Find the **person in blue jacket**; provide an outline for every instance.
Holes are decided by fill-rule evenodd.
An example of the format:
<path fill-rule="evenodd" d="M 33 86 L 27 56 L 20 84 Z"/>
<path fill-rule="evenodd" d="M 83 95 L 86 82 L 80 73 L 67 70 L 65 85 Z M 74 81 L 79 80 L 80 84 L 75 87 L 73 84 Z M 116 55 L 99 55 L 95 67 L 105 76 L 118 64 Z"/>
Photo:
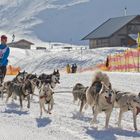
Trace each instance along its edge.
<path fill-rule="evenodd" d="M 7 45 L 7 36 L 3 35 L 1 37 L 0 52 L 0 82 L 2 83 L 5 77 L 8 63 L 8 58 L 10 51 L 9 47 Z"/>

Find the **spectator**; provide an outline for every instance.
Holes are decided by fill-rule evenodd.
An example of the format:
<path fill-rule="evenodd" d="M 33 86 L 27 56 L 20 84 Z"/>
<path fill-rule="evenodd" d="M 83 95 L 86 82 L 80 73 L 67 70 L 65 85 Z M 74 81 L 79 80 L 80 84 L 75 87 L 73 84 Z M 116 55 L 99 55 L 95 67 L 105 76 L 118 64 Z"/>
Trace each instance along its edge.
<path fill-rule="evenodd" d="M 2 83 L 5 77 L 8 63 L 8 58 L 10 51 L 9 47 L 7 45 L 7 36 L 3 35 L 1 37 L 0 52 L 0 83 Z"/>
<path fill-rule="evenodd" d="M 70 73 L 71 72 L 71 68 L 69 64 L 67 64 L 66 69 L 67 73 Z"/>

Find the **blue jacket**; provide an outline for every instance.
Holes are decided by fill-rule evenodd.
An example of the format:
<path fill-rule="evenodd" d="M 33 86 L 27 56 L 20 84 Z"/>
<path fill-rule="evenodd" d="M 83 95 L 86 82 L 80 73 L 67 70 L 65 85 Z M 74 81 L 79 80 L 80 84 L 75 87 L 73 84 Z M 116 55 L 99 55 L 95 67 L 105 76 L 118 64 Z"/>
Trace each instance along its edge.
<path fill-rule="evenodd" d="M 10 51 L 9 47 L 6 46 L 8 45 L 2 44 L 0 44 L 0 52 L 2 50 L 7 47 L 6 51 L 5 49 L 5 51 L 2 56 L 1 60 L 0 61 L 0 66 L 7 66 L 8 62 L 8 58 Z"/>

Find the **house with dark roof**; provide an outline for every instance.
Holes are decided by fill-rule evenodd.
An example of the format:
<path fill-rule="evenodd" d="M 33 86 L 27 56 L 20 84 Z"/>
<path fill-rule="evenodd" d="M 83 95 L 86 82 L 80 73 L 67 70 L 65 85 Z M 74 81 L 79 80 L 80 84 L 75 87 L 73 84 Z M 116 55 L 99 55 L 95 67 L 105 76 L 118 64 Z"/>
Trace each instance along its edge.
<path fill-rule="evenodd" d="M 127 47 L 131 46 L 136 45 L 136 40 L 130 35 L 134 34 L 138 34 L 136 33 L 140 32 L 140 15 L 133 15 L 129 16 L 125 16 L 112 18 L 109 19 L 94 30 L 82 39 L 83 40 L 89 40 L 89 47 L 90 49 L 94 48 L 107 47 L 124 46 L 128 46 Z"/>
<path fill-rule="evenodd" d="M 9 47 L 17 48 L 24 49 L 31 49 L 31 45 L 33 45 L 35 44 L 31 42 L 24 39 L 21 39 L 21 40 L 7 44 Z"/>

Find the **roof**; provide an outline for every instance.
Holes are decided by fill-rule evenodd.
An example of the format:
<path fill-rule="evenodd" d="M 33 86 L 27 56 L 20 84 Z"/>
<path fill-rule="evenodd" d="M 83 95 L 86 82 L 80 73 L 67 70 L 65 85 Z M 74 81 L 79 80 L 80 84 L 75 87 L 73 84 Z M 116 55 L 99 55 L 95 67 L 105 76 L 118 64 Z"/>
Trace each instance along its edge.
<path fill-rule="evenodd" d="M 29 44 L 29 45 L 33 45 L 35 44 L 31 42 L 24 39 L 21 39 L 21 40 L 14 42 L 8 44 L 8 45 L 12 44 L 16 44 L 21 42 L 25 42 Z"/>
<path fill-rule="evenodd" d="M 29 45 L 33 45 L 35 44 L 31 42 L 24 39 L 22 39 L 18 41 L 15 43 L 25 42 L 31 44 Z"/>
<path fill-rule="evenodd" d="M 94 39 L 101 38 L 105 38 L 109 37 L 114 33 L 116 32 L 128 23 L 138 16 L 140 15 L 132 15 L 130 16 L 126 16 L 111 18 L 109 19 L 94 30 L 82 39 L 83 40 Z"/>

